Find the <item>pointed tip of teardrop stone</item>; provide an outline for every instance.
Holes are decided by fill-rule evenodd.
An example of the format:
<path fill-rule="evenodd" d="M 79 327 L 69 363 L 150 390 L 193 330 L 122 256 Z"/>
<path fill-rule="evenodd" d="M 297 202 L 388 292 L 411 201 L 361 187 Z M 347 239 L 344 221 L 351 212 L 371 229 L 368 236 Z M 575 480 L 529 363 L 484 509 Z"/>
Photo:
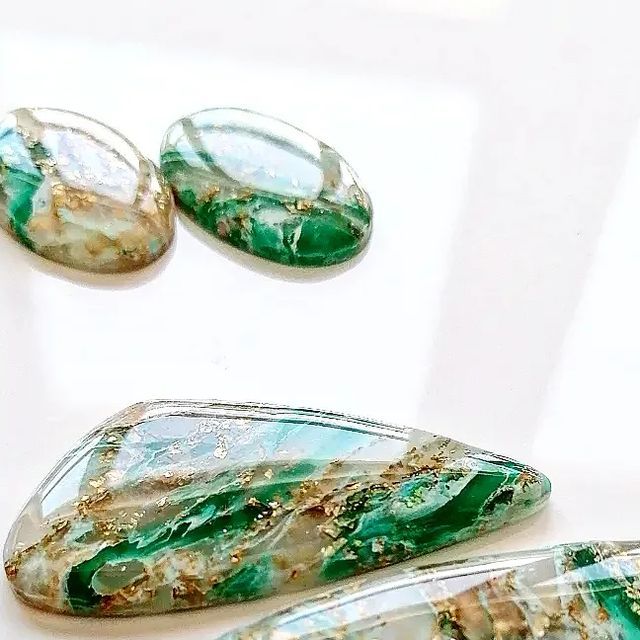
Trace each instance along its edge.
<path fill-rule="evenodd" d="M 328 266 L 349 260 L 361 251 L 368 242 L 372 221 L 372 209 L 370 200 L 351 167 L 336 151 L 297 128 L 277 119 L 243 109 L 220 108 L 206 110 L 181 119 L 170 127 L 166 134 L 161 153 L 161 167 L 184 211 L 203 229 L 229 244 L 247 252 L 278 263 L 297 266 Z"/>
<path fill-rule="evenodd" d="M 7 115 L 0 123 L 0 226 L 25 247 L 49 260 L 89 272 L 113 273 L 131 271 L 146 266 L 161 256 L 171 243 L 174 231 L 173 200 L 171 190 L 156 166 L 142 155 L 128 140 L 107 126 L 83 115 L 56 109 L 18 109 Z"/>
<path fill-rule="evenodd" d="M 183 402 L 159 402 L 135 405 L 106 422 L 68 454 L 40 486 L 13 526 L 5 548 L 5 570 L 16 593 L 30 604 L 53 611 L 83 615 L 134 615 L 200 607 L 307 588 L 415 557 L 529 516 L 543 506 L 551 487 L 546 477 L 526 465 L 440 436 L 326 412 L 259 405 Z"/>

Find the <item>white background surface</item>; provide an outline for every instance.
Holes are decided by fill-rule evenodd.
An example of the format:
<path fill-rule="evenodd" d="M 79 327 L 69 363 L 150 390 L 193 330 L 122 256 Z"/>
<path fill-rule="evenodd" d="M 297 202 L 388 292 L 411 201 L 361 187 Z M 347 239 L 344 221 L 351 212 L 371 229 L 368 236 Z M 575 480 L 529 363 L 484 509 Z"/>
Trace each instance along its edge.
<path fill-rule="evenodd" d="M 436 555 L 439 559 L 582 539 L 640 537 L 638 445 L 640 409 L 640 38 L 640 5 L 634 0 L 307 0 L 48 2 L 2 3 L 0 31 L 0 111 L 23 106 L 61 107 L 83 112 L 115 126 L 155 159 L 165 128 L 179 116 L 210 106 L 243 106 L 288 119 L 338 149 L 356 168 L 374 200 L 375 228 L 368 252 L 350 265 L 310 272 L 276 267 L 226 248 L 180 223 L 174 248 L 156 266 L 131 276 L 96 277 L 50 265 L 0 236 L 0 534 L 2 538 L 30 492 L 58 458 L 90 427 L 133 401 L 156 398 L 249 399 L 340 410 L 440 432 L 527 461 L 549 474 L 555 487 L 550 508 L 527 523 Z M 0 587 L 0 638 L 212 639 L 223 630 L 286 602 L 280 599 L 188 614 L 113 622 L 69 619 L 37 613 L 15 602 L 4 579 Z"/>

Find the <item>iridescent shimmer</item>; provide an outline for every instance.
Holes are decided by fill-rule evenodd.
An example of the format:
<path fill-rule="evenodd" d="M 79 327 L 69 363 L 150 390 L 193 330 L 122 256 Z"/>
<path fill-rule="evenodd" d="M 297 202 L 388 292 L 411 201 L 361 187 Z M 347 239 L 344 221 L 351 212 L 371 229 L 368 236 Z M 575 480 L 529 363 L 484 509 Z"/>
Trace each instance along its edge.
<path fill-rule="evenodd" d="M 172 193 L 157 168 L 139 153 L 130 142 L 108 127 L 84 116 L 64 111 L 48 109 L 17 109 L 0 122 L 0 225 L 22 244 L 36 253 L 55 262 L 91 272 L 125 272 L 145 266 L 160 256 L 170 244 L 174 230 Z"/>
<path fill-rule="evenodd" d="M 325 266 L 347 261 L 362 250 L 370 236 L 372 212 L 370 200 L 351 168 L 336 151 L 300 130 L 279 120 L 241 109 L 210 109 L 179 120 L 168 130 L 162 147 L 161 166 L 185 212 L 204 229 L 224 241 L 252 254 L 280 263 L 299 266 Z"/>
<path fill-rule="evenodd" d="M 247 627 L 222 636 L 219 640 L 477 640 L 637 640 L 640 636 L 640 543 L 593 542 L 558 546 L 554 548 L 402 571 L 394 577 L 379 581 L 367 580 L 308 601 Z"/>
<path fill-rule="evenodd" d="M 270 406 L 214 403 L 160 402 L 133 406 L 106 422 L 69 453 L 39 487 L 11 530 L 5 549 L 5 568 L 15 592 L 29 603 L 48 610 L 83 615 L 135 615 L 208 606 L 298 590 L 354 575 L 420 555 L 531 515 L 543 505 L 551 489 L 546 477 L 520 463 L 435 435 L 326 412 Z"/>

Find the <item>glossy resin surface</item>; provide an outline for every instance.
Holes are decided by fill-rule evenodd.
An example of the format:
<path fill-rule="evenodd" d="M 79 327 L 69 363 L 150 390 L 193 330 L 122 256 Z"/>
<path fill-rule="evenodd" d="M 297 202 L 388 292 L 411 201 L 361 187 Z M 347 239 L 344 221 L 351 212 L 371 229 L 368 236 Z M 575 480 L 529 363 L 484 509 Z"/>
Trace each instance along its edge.
<path fill-rule="evenodd" d="M 336 151 L 302 131 L 280 120 L 242 109 L 212 109 L 183 118 L 170 127 L 166 135 L 161 154 L 161 167 L 183 208 L 197 224 L 222 240 L 252 254 L 280 263 L 301 266 L 323 266 L 344 262 L 359 253 L 367 243 L 371 228 L 372 209 L 369 198 L 349 165 Z"/>
<path fill-rule="evenodd" d="M 544 504 L 550 489 L 547 478 L 524 464 L 426 432 L 392 427 L 367 420 L 318 411 L 258 405 L 185 402 L 158 402 L 133 406 L 105 423 L 68 454 L 38 489 L 14 525 L 5 548 L 6 572 L 17 594 L 32 605 L 55 611 L 88 615 L 131 615 L 207 606 L 307 588 L 398 562 L 469 538 L 532 514 Z"/>
<path fill-rule="evenodd" d="M 171 191 L 154 164 L 142 156 L 130 142 L 109 127 L 79 114 L 53 109 L 17 109 L 0 122 L 0 227 L 4 228 L 24 246 L 50 260 L 87 271 L 98 272 L 124 272 L 145 266 L 161 255 L 170 244 L 174 231 Z"/>
<path fill-rule="evenodd" d="M 640 638 L 640 543 L 597 542 L 563 545 L 554 548 L 403 571 L 394 577 L 379 581 L 371 580 L 315 598 L 250 626 L 225 635 L 220 640 L 478 640 L 635 640 Z"/>

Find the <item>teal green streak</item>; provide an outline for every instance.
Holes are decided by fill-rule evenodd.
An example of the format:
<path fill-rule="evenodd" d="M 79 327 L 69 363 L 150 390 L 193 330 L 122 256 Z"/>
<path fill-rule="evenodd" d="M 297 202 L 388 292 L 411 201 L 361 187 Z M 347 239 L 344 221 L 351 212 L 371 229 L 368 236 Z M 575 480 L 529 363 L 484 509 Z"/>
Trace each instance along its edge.
<path fill-rule="evenodd" d="M 267 518 L 270 514 L 268 503 L 276 499 L 287 500 L 291 498 L 291 491 L 317 471 L 317 464 L 303 461 L 282 470 L 269 484 L 255 487 L 251 492 L 256 501 L 250 505 L 246 503 L 247 493 L 246 488 L 237 486 L 237 481 L 230 481 L 227 490 L 200 498 L 184 499 L 185 505 L 183 513 L 175 520 L 147 527 L 134 537 L 103 549 L 90 559 L 75 566 L 70 570 L 65 583 L 65 592 L 70 608 L 79 613 L 89 613 L 98 606 L 102 596 L 94 590 L 91 582 L 96 572 L 107 563 L 120 563 L 129 560 L 142 560 L 157 553 L 186 548 L 208 542 L 215 548 L 221 541 L 250 531 L 260 515 Z M 257 572 L 251 582 L 246 577 L 238 578 L 237 573 L 231 575 L 229 579 L 244 580 L 247 590 L 258 588 L 249 586 L 259 578 Z M 224 580 L 216 588 L 224 590 Z"/>
<path fill-rule="evenodd" d="M 364 421 L 347 421 L 336 426 L 320 413 L 295 411 L 252 417 L 250 433 L 235 421 L 227 436 L 231 446 L 222 460 L 213 459 L 221 430 L 197 427 L 201 438 L 189 439 L 188 458 L 176 461 L 174 444 L 190 436 L 201 417 L 181 415 L 144 419 L 137 430 L 116 425 L 93 436 L 75 455 L 83 463 L 69 480 L 79 496 L 92 495 L 95 478 L 117 473 L 118 483 L 97 507 L 79 510 L 53 541 L 42 544 L 63 587 L 56 608 L 81 614 L 113 615 L 156 612 L 251 599 L 277 592 L 317 585 L 401 561 L 458 542 L 531 514 L 544 503 L 549 484 L 544 476 L 518 463 L 429 435 L 406 435 L 415 446 L 408 445 L 401 432 L 385 434 L 365 427 Z M 28 556 L 19 555 L 10 575 L 25 593 L 19 581 L 34 579 L 24 571 Z M 181 468 L 166 494 L 156 482 L 178 463 Z M 124 594 L 144 592 L 144 602 L 123 602 Z M 105 536 L 104 521 L 116 535 Z M 175 561 L 175 573 L 162 574 Z M 166 497 L 158 504 L 157 491 Z M 118 504 L 131 505 L 122 512 Z"/>
<path fill-rule="evenodd" d="M 0 149 L 0 189 L 6 199 L 6 213 L 10 225 L 20 242 L 32 250 L 33 244 L 28 235 L 27 226 L 33 211 L 33 199 L 45 178 L 37 167 L 37 162 L 48 159 L 48 152 L 41 144 L 36 143 L 28 147 L 20 135 L 14 129 L 3 132 Z M 1 154 L 2 148 L 9 148 L 13 151 L 10 161 Z"/>
<path fill-rule="evenodd" d="M 340 579 L 437 549 L 467 538 L 484 528 L 488 530 L 501 525 L 514 497 L 514 489 L 521 472 L 508 466 L 488 463 L 487 470 L 479 469 L 470 474 L 454 470 L 418 473 L 396 484 L 368 486 L 348 496 L 341 512 L 332 522 L 339 532 L 335 539 L 343 540 L 320 567 L 318 578 L 323 581 Z M 229 554 L 241 540 L 244 546 L 256 535 L 259 541 L 261 534 L 255 526 L 259 520 L 271 520 L 270 527 L 277 526 L 277 520 L 291 511 L 281 511 L 276 517 L 270 503 L 289 504 L 304 480 L 317 478 L 325 468 L 326 461 L 302 461 L 294 465 L 276 468 L 273 478 L 265 484 L 253 482 L 250 488 L 239 484 L 237 468 L 216 477 L 214 482 L 184 488 L 184 493 L 176 495 L 168 508 L 176 504 L 181 506 L 180 513 L 168 522 L 155 523 L 137 532 L 126 540 L 101 550 L 90 559 L 73 567 L 68 574 L 65 585 L 67 600 L 73 611 L 80 613 L 89 613 L 99 607 L 102 597 L 92 586 L 93 576 L 106 564 L 140 561 L 175 550 L 192 548 L 203 554 Z M 258 561 L 248 560 L 234 572 L 228 570 L 205 596 L 208 601 L 242 600 L 264 595 L 278 589 L 269 552 Z"/>
<path fill-rule="evenodd" d="M 178 200 L 200 226 L 228 243 L 258 256 L 289 265 L 310 266 L 335 264 L 345 261 L 357 253 L 364 239 L 363 231 L 352 226 L 344 215 L 316 204 L 302 215 L 293 214 L 284 206 L 285 201 L 271 196 L 256 194 L 243 199 L 213 200 L 195 204 L 192 192 L 177 192 Z M 263 222 L 259 217 L 260 212 L 266 208 L 283 210 L 289 218 L 281 224 L 275 225 Z M 220 235 L 218 227 L 221 223 L 228 231 L 226 235 Z M 353 205 L 356 215 L 362 215 L 360 211 Z M 288 203 L 294 205 L 295 201 Z"/>
<path fill-rule="evenodd" d="M 187 177 L 192 169 L 180 153 L 168 151 L 162 155 L 161 166 L 169 181 L 174 185 L 177 199 L 184 209 L 202 228 L 229 244 L 260 257 L 284 264 L 300 266 L 326 266 L 346 261 L 362 250 L 369 236 L 371 221 L 371 213 L 366 207 L 356 203 L 340 204 L 321 198 L 310 202 L 310 209 L 303 211 L 295 210 L 297 199 L 259 191 L 242 198 L 218 196 L 199 201 L 192 187 L 188 185 Z M 276 223 L 262 219 L 262 215 L 267 209 L 281 212 L 283 220 Z M 176 183 L 183 185 L 175 188 Z"/>
<path fill-rule="evenodd" d="M 594 599 L 606 610 L 612 620 L 622 627 L 625 640 L 635 640 L 640 639 L 640 599 L 630 597 L 629 593 L 633 593 L 633 578 L 628 580 L 621 576 L 617 578 L 612 578 L 611 573 L 606 566 L 606 561 L 599 561 L 592 546 L 586 546 L 571 553 L 571 558 L 577 567 L 587 569 L 588 578 L 585 583 Z M 637 570 L 636 566 L 633 576 Z"/>
<path fill-rule="evenodd" d="M 421 513 L 421 506 L 430 504 L 428 500 L 419 497 L 423 490 L 426 494 L 434 489 L 436 478 L 431 474 L 409 480 L 392 489 L 381 486 L 360 492 L 351 497 L 347 504 L 347 510 L 336 522 L 342 526 L 340 536 L 346 539 L 346 543 L 335 553 L 325 560 L 321 572 L 324 579 L 333 580 L 353 575 L 374 567 L 401 561 L 454 543 L 468 537 L 471 531 L 476 530 L 502 507 L 509 505 L 514 493 L 506 490 L 506 485 L 515 482 L 518 473 L 505 469 L 504 474 L 478 472 L 458 494 L 447 501 L 438 509 Z M 372 543 L 375 539 L 385 543 L 382 551 L 375 551 Z M 500 525 L 497 518 L 493 527 Z M 446 477 L 441 483 L 446 485 Z"/>
<path fill-rule="evenodd" d="M 265 556 L 256 562 L 245 566 L 220 583 L 211 588 L 205 596 L 207 600 L 218 603 L 229 602 L 236 602 L 253 599 L 267 595 L 274 590 L 273 567 L 270 556 Z"/>
<path fill-rule="evenodd" d="M 7 201 L 7 214 L 11 228 L 22 243 L 29 248 L 34 248 L 28 234 L 26 227 L 33 212 L 33 198 L 45 178 L 40 174 L 26 173 L 17 169 L 2 165 L 0 159 L 0 188 L 5 194 Z"/>

